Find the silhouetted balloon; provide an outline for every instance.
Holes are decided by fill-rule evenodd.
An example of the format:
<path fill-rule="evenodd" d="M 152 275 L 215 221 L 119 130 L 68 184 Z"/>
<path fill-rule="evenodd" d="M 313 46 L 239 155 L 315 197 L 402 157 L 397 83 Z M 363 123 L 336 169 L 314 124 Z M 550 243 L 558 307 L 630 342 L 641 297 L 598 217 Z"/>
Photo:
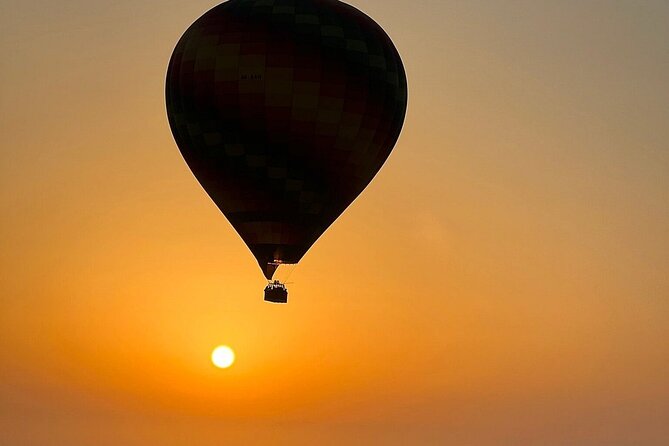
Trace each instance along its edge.
<path fill-rule="evenodd" d="M 183 156 L 200 183 L 250 248 L 269 280 L 279 263 L 297 263 L 312 245 L 372 180 L 389 155 L 399 136 L 407 107 L 407 83 L 400 56 L 388 36 L 376 23 L 357 9 L 336 0 L 231 0 L 208 11 L 188 29 L 177 44 L 170 61 L 166 81 L 166 102 L 170 126 Z"/>

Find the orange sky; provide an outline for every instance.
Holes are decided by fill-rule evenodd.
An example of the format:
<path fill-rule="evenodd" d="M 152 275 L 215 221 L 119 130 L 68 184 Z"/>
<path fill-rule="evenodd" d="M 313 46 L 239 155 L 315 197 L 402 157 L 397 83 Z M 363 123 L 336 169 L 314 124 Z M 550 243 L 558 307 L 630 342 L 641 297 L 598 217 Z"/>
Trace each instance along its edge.
<path fill-rule="evenodd" d="M 395 151 L 368 189 L 312 248 L 292 275 L 288 307 L 262 303 L 263 276 L 250 253 L 194 179 L 171 137 L 164 110 L 164 76 L 170 53 L 184 29 L 216 1 L 36 1 L 0 0 L 0 210 L 0 445 L 436 444 L 463 445 L 666 445 L 669 441 L 669 152 L 669 31 L 667 2 L 531 1 L 358 0 L 350 2 L 376 19 L 393 38 L 404 60 L 411 88 L 406 125 Z M 217 344 L 230 344 L 238 355 L 234 367 L 223 371 L 212 367 L 209 354 Z"/>

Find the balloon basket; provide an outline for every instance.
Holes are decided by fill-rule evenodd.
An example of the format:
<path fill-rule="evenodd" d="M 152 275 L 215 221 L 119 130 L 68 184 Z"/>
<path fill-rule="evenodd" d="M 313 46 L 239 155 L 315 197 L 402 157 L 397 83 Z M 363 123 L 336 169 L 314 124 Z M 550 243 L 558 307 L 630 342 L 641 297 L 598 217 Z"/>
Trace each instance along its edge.
<path fill-rule="evenodd" d="M 286 304 L 288 301 L 288 292 L 285 285 L 276 280 L 267 285 L 264 291 L 264 301 L 272 303 L 281 304 Z"/>

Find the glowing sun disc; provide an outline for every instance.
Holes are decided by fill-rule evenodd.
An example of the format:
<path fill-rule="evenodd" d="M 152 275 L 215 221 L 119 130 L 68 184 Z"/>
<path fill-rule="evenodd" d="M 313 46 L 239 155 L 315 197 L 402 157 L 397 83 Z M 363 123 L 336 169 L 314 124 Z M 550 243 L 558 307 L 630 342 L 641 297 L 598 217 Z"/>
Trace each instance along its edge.
<path fill-rule="evenodd" d="M 212 363 L 217 367 L 223 369 L 228 368 L 234 363 L 235 359 L 235 353 L 230 347 L 226 346 L 219 346 L 212 351 L 211 357 Z"/>

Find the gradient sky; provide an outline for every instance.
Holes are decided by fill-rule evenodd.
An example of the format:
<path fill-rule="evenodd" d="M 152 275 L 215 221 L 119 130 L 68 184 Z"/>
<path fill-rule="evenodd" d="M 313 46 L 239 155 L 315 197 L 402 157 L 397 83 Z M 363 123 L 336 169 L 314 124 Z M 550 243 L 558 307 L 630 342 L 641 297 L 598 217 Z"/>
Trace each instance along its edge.
<path fill-rule="evenodd" d="M 252 255 L 191 175 L 170 134 L 164 108 L 164 76 L 171 51 L 186 27 L 217 2 L 200 0 L 36 1 L 0 0 L 0 387 L 0 443 L 4 445 L 247 445 L 432 444 L 462 446 L 535 445 L 604 446 L 669 445 L 669 4 L 665 1 L 536 1 L 358 0 L 350 2 L 377 20 L 392 37 L 404 60 L 411 88 L 406 125 L 396 149 L 372 184 L 312 248 L 291 276 L 289 306 L 262 303 L 263 277 Z M 237 363 L 225 372 L 212 367 L 208 354 L 220 343 L 236 349 Z"/>

